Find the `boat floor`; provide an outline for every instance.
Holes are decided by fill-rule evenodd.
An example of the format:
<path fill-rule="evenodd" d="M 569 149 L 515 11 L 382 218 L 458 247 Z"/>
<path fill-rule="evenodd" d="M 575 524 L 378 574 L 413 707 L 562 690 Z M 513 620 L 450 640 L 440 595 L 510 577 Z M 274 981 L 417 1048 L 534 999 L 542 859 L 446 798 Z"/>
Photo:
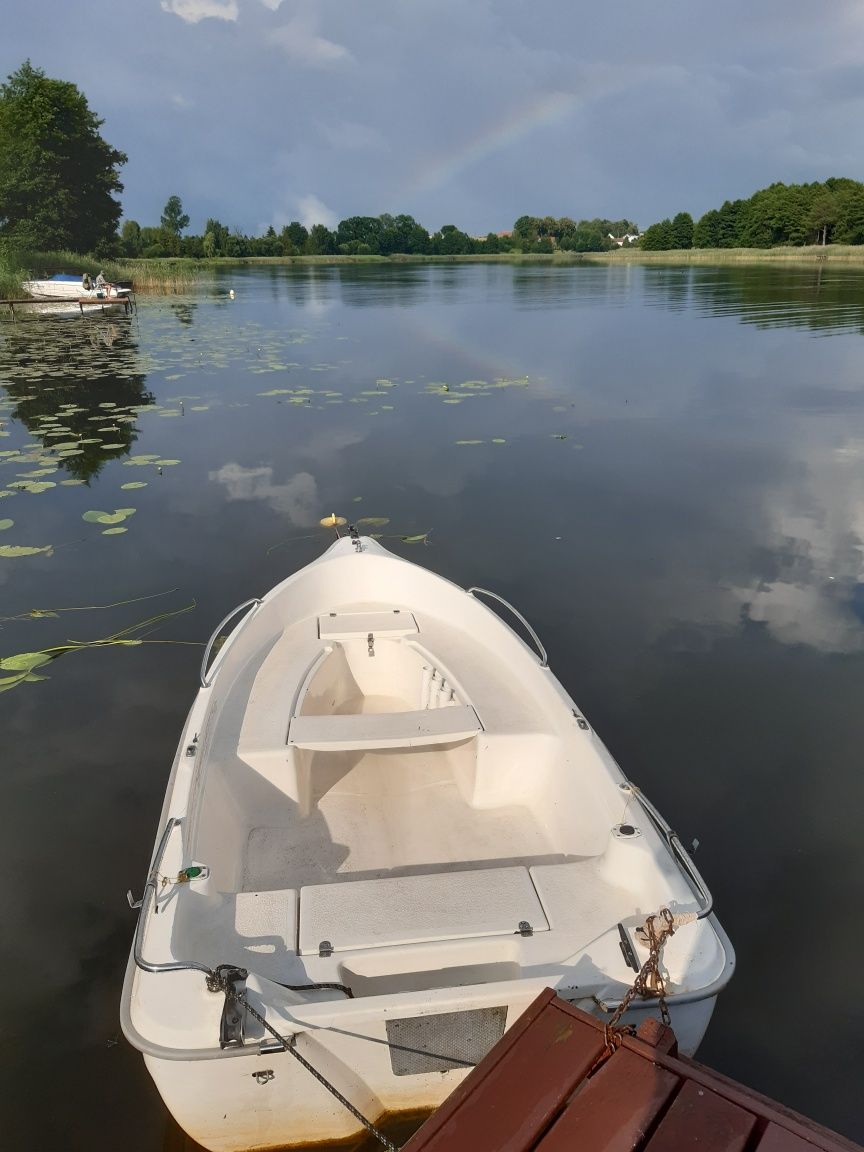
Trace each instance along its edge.
<path fill-rule="evenodd" d="M 332 758 L 333 762 L 316 770 L 310 815 L 302 816 L 296 809 L 288 826 L 261 825 L 249 829 L 241 881 L 242 891 L 263 891 L 316 884 L 428 872 L 457 865 L 462 868 L 560 862 L 566 859 L 530 808 L 515 804 L 479 810 L 465 803 L 449 766 L 433 754 L 413 757 L 410 767 L 395 757 L 380 753 Z"/>

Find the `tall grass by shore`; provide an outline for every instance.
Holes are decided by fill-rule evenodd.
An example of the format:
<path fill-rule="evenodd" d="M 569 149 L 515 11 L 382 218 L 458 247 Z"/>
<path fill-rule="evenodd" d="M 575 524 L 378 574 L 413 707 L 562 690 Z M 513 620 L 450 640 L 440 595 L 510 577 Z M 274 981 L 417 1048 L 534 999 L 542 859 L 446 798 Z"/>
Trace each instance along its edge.
<path fill-rule="evenodd" d="M 145 293 L 176 294 L 190 291 L 202 274 L 203 265 L 198 261 L 179 259 L 129 260 L 113 261 L 67 251 L 36 252 L 25 250 L 0 248 L 0 298 L 19 298 L 23 295 L 22 282 L 28 279 L 48 277 L 57 273 L 69 273 L 81 276 L 87 270 L 93 277 L 101 269 L 110 282 L 132 280 L 136 290 Z"/>
<path fill-rule="evenodd" d="M 810 264 L 823 263 L 864 266 L 864 246 L 815 245 L 802 247 L 781 247 L 770 249 L 701 249 L 654 251 L 631 248 L 599 253 L 558 252 L 547 254 L 512 252 L 489 254 L 438 256 L 434 255 L 346 256 L 219 257 L 207 260 L 161 258 L 105 260 L 68 251 L 33 252 L 0 247 L 0 299 L 22 297 L 22 282 L 32 277 L 45 277 L 62 272 L 80 275 L 86 270 L 93 275 L 101 268 L 110 282 L 131 280 L 137 292 L 159 294 L 181 294 L 193 291 L 197 284 L 219 267 L 270 265 L 326 265 L 408 263 L 497 263 L 567 265 L 583 263 L 599 264 L 694 265 Z"/>

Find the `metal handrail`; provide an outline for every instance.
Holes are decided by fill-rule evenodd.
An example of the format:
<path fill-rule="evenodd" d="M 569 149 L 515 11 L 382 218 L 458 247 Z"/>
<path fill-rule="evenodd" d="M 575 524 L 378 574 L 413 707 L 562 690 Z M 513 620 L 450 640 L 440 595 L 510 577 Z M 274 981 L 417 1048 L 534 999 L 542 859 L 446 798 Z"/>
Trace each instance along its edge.
<path fill-rule="evenodd" d="M 253 605 L 257 607 L 263 602 L 260 598 L 252 598 L 237 606 L 220 621 L 210 638 L 206 647 L 202 660 L 200 676 L 201 687 L 206 688 L 210 686 L 210 682 L 207 678 L 207 666 L 212 648 L 223 627 L 239 612 Z"/>
<path fill-rule="evenodd" d="M 149 917 L 151 905 L 148 899 L 149 894 L 153 896 L 152 906 L 155 906 L 156 893 L 160 866 L 172 831 L 183 822 L 181 818 L 171 817 L 167 822 L 159 842 L 144 889 L 134 938 L 133 953 L 135 964 L 144 971 L 151 973 L 159 973 L 183 970 L 197 970 L 210 975 L 212 971 L 208 966 L 191 961 L 185 961 L 154 963 L 143 960 L 143 942 L 145 926 Z"/>
<path fill-rule="evenodd" d="M 467 590 L 469 595 L 480 593 L 491 597 L 503 605 L 520 621 L 532 638 L 540 656 L 540 663 L 543 668 L 548 667 L 548 658 L 545 648 L 536 632 L 526 619 L 516 608 L 500 595 L 490 590 L 479 587 L 473 586 Z"/>
<path fill-rule="evenodd" d="M 713 906 L 713 897 L 707 885 L 681 842 L 680 838 L 671 828 L 659 812 L 636 785 L 629 781 L 631 792 L 638 800 L 657 829 L 666 841 L 668 846 L 687 876 L 696 897 L 703 905 L 696 918 L 703 919 L 711 913 Z"/>

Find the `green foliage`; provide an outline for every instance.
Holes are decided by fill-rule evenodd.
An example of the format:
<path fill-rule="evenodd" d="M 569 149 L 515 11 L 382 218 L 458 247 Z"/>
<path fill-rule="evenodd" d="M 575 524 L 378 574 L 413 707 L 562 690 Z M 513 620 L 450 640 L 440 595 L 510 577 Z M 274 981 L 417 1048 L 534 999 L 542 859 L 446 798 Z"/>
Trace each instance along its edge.
<path fill-rule="evenodd" d="M 336 251 L 336 235 L 324 225 L 315 223 L 310 230 L 305 250 L 307 255 L 333 255 Z"/>
<path fill-rule="evenodd" d="M 705 213 L 694 227 L 693 244 L 699 248 L 718 248 L 794 246 L 831 243 L 864 244 L 864 184 L 845 178 L 830 178 L 821 183 L 789 185 L 778 182 L 756 192 L 747 200 L 727 201 L 719 208 Z"/>
<path fill-rule="evenodd" d="M 142 248 L 142 243 L 141 228 L 137 221 L 133 220 L 125 220 L 121 230 L 121 243 L 123 252 L 125 256 L 134 257 L 140 255 Z"/>
<path fill-rule="evenodd" d="M 179 196 L 171 195 L 166 204 L 160 220 L 161 227 L 170 235 L 174 237 L 179 237 L 183 230 L 187 228 L 190 222 L 190 218 L 183 210 L 182 202 Z"/>
<path fill-rule="evenodd" d="M 86 98 L 73 83 L 51 79 L 27 62 L 0 85 L 0 235 L 20 245 L 42 249 L 67 247 L 87 251 L 97 250 L 115 237 L 122 207 L 112 195 L 123 190 L 117 170 L 128 158 L 105 141 L 98 132 L 103 122 L 90 110 Z"/>

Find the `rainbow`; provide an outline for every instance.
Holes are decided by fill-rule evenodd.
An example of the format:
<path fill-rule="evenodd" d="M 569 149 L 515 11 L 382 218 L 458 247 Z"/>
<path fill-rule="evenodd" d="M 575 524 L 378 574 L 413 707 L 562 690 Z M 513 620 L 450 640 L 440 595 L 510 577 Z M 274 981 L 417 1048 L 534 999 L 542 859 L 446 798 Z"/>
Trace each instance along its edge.
<path fill-rule="evenodd" d="M 408 191 L 425 192 L 439 188 L 470 166 L 487 157 L 508 147 L 522 139 L 538 128 L 563 121 L 573 112 L 580 101 L 572 93 L 555 92 L 542 95 L 531 104 L 510 115 L 497 125 L 465 143 L 457 150 L 423 163 L 408 183 Z"/>

